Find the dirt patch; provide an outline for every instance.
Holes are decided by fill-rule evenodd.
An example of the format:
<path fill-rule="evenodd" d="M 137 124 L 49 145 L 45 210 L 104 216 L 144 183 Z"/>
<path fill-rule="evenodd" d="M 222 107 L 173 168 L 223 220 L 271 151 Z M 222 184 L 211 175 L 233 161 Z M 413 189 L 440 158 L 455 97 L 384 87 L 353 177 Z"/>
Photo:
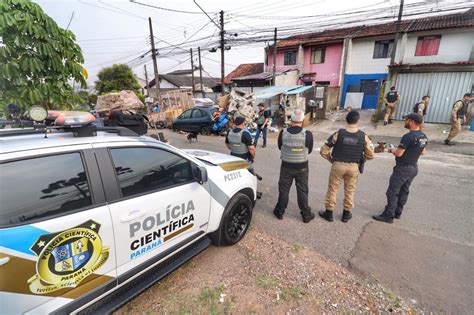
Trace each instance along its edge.
<path fill-rule="evenodd" d="M 292 312 L 309 313 L 362 311 L 367 312 L 396 312 L 411 313 L 415 311 L 396 295 L 376 284 L 371 284 L 350 274 L 348 270 L 298 244 L 289 244 L 252 228 L 246 237 L 236 246 L 221 248 L 212 247 L 140 295 L 116 312 L 116 314 L 143 313 L 157 312 L 166 314 L 211 313 L 273 313 L 280 314 Z"/>

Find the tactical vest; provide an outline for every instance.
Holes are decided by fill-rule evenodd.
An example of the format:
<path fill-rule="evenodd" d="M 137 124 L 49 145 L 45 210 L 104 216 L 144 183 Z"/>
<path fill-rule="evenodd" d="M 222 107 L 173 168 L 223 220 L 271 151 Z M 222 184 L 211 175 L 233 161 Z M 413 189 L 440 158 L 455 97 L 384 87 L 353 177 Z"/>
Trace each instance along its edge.
<path fill-rule="evenodd" d="M 392 103 L 396 102 L 398 97 L 398 93 L 396 91 L 390 92 L 388 92 L 386 97 L 388 102 L 388 103 Z"/>
<path fill-rule="evenodd" d="M 281 160 L 288 163 L 302 163 L 308 161 L 308 149 L 306 146 L 306 131 L 303 127 L 302 131 L 297 134 L 292 134 L 285 129 L 283 131 L 282 135 Z"/>
<path fill-rule="evenodd" d="M 462 119 L 467 113 L 467 103 L 461 100 L 460 99 L 453 104 L 453 108 L 454 107 L 456 103 L 460 102 L 464 105 L 459 109 L 458 109 L 457 113 L 457 117 L 458 119 Z"/>
<path fill-rule="evenodd" d="M 416 165 L 420 156 L 428 141 L 428 139 L 424 133 L 420 132 L 418 137 L 415 140 L 414 146 L 409 146 L 401 157 L 397 157 L 396 160 L 397 164 L 401 164 Z"/>
<path fill-rule="evenodd" d="M 227 138 L 228 138 L 229 143 L 230 147 L 232 153 L 237 154 L 245 154 L 249 152 L 248 148 L 246 144 L 242 143 L 242 134 L 247 131 L 243 130 L 243 129 L 238 132 L 234 132 L 233 130 L 230 131 Z"/>
<path fill-rule="evenodd" d="M 419 109 L 419 104 L 423 103 L 421 102 L 417 103 L 416 103 L 413 109 L 414 114 L 415 113 L 418 113 Z M 426 115 L 427 111 L 427 106 L 425 103 L 425 106 L 423 110 L 423 116 Z"/>
<path fill-rule="evenodd" d="M 355 133 L 350 133 L 345 129 L 341 129 L 338 131 L 338 135 L 336 143 L 332 151 L 332 155 L 333 161 L 336 161 L 348 163 L 358 163 L 362 158 L 364 149 L 365 139 L 365 133 L 359 130 L 359 131 Z"/>

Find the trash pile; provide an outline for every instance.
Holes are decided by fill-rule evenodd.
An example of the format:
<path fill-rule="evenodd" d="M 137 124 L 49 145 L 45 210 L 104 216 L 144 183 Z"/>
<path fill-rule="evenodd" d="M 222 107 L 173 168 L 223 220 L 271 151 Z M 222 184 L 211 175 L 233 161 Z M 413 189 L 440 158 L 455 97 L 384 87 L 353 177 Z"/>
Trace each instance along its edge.
<path fill-rule="evenodd" d="M 219 106 L 225 108 L 231 118 L 240 116 L 245 118 L 245 123 L 246 127 L 254 128 L 256 127 L 254 121 L 256 116 L 254 108 L 255 100 L 256 100 L 255 93 L 248 93 L 236 90 L 233 90 L 230 94 L 222 97 L 219 101 Z"/>
<path fill-rule="evenodd" d="M 114 111 L 120 111 L 125 112 L 130 111 L 136 113 L 143 111 L 145 108 L 145 106 L 135 94 L 133 91 L 126 90 L 116 93 L 111 93 L 106 95 L 102 95 L 98 96 L 97 103 L 95 109 L 100 116 L 107 116 L 109 112 Z"/>

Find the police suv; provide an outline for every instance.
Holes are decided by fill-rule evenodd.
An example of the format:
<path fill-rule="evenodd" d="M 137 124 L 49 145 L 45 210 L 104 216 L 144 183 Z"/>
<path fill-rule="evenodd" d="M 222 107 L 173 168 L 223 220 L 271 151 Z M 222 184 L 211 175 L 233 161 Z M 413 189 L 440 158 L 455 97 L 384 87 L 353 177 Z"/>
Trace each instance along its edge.
<path fill-rule="evenodd" d="M 228 155 L 199 150 L 184 151 L 149 137 L 138 135 L 123 127 L 101 129 L 86 123 L 94 118 L 57 114 L 56 126 L 50 128 L 36 123 L 32 128 L 0 130 L 0 305 L 2 314 L 85 313 L 108 313 L 120 306 L 210 245 L 230 245 L 239 241 L 248 229 L 257 195 L 257 178 L 244 160 Z M 31 108 L 30 117 L 37 121 L 45 120 L 42 108 Z"/>

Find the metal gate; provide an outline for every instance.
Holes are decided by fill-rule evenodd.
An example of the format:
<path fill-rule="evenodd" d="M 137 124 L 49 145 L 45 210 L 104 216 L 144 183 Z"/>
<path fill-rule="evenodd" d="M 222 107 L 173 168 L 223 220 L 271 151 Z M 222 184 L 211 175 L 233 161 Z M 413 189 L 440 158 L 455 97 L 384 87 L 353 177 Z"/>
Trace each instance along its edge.
<path fill-rule="evenodd" d="M 400 103 L 397 110 L 396 119 L 402 119 L 402 116 L 412 112 L 415 104 L 420 101 L 424 95 L 429 95 L 431 98 L 425 119 L 425 122 L 442 123 L 448 123 L 450 118 L 450 112 L 455 101 L 461 99 L 465 93 L 472 91 L 474 82 L 474 72 L 434 72 L 430 73 L 420 73 L 398 74 L 396 87 L 401 96 Z"/>

